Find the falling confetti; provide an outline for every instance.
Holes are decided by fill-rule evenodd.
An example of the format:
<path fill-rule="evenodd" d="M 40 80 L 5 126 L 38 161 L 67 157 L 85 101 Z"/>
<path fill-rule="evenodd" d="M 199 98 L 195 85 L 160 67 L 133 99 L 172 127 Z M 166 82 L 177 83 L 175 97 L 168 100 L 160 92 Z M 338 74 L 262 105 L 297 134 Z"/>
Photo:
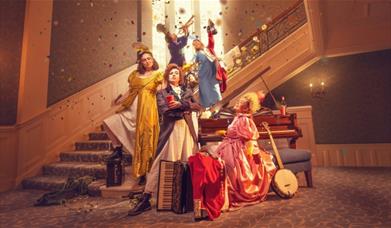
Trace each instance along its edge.
<path fill-rule="evenodd" d="M 57 21 L 53 21 L 53 24 L 54 26 L 58 26 L 59 24 L 60 23 L 56 20 Z"/>
<path fill-rule="evenodd" d="M 133 24 L 134 26 L 135 23 L 132 19 L 131 24 Z"/>
<path fill-rule="evenodd" d="M 165 2 L 165 4 L 170 4 L 170 2 L 171 1 L 167 0 Z"/>
<path fill-rule="evenodd" d="M 143 32 L 142 35 L 146 35 L 146 32 Z"/>
<path fill-rule="evenodd" d="M 92 2 L 90 2 L 90 6 L 93 7 L 94 5 L 94 3 Z"/>
<path fill-rule="evenodd" d="M 80 6 L 80 2 L 77 2 L 76 5 L 79 6 Z"/>
<path fill-rule="evenodd" d="M 180 14 L 185 14 L 186 12 L 186 10 L 184 8 L 180 8 L 179 11 Z"/>

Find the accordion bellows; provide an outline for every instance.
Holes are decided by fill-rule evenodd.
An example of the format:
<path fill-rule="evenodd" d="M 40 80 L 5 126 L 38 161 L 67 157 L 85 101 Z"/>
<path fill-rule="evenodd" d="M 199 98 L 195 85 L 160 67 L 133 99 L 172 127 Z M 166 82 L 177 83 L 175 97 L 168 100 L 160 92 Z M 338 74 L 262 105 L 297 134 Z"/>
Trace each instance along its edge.
<path fill-rule="evenodd" d="M 185 213 L 189 211 L 193 211 L 193 207 L 192 186 L 191 177 L 189 168 L 186 162 L 176 161 L 176 162 L 161 160 L 160 162 L 158 183 L 157 202 L 157 211 L 172 211 L 179 214 Z"/>

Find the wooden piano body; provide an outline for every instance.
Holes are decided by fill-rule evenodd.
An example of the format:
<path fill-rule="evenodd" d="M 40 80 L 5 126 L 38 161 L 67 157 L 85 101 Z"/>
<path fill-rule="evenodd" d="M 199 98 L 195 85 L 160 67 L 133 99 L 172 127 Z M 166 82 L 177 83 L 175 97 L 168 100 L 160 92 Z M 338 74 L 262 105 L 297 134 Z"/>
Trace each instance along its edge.
<path fill-rule="evenodd" d="M 296 140 L 300 137 L 302 137 L 302 133 L 300 129 L 297 124 L 297 115 L 294 113 L 285 115 L 275 114 L 266 114 L 260 115 L 254 114 L 253 119 L 257 127 L 260 134 L 260 139 L 269 139 L 268 133 L 261 124 L 263 121 L 267 122 L 274 138 L 285 138 L 289 139 L 289 147 L 295 149 L 296 147 Z M 215 142 L 222 141 L 223 137 L 216 134 L 216 130 L 226 130 L 228 126 L 232 121 L 233 117 L 228 118 L 210 119 L 199 119 L 199 141 L 203 146 L 208 142 Z"/>

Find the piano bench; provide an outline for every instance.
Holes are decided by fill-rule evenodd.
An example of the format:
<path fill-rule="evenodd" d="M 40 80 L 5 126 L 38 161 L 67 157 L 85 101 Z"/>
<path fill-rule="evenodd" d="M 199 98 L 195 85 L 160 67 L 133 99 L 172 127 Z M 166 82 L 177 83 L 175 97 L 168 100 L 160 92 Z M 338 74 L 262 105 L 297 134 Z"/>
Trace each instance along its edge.
<path fill-rule="evenodd" d="M 312 176 L 311 153 L 310 151 L 303 149 L 299 149 L 283 148 L 278 150 L 285 168 L 290 170 L 294 173 L 304 172 L 306 180 L 306 182 L 308 187 L 313 187 L 312 180 Z M 275 165 L 278 162 L 274 159 Z M 272 152 L 271 150 L 272 154 L 275 154 Z"/>

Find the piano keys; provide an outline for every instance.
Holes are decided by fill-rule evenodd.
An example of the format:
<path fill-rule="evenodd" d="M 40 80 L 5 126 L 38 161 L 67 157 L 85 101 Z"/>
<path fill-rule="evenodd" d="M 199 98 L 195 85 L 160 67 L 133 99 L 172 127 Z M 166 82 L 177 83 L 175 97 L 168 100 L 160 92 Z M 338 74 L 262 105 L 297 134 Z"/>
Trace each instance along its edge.
<path fill-rule="evenodd" d="M 269 139 L 268 133 L 261 124 L 263 121 L 267 122 L 274 138 L 289 138 L 289 143 L 291 148 L 296 148 L 296 140 L 300 137 L 302 137 L 302 133 L 300 129 L 297 124 L 297 116 L 294 112 L 290 114 L 286 115 L 275 114 L 259 115 L 254 114 L 253 119 L 257 127 L 260 134 L 259 139 Z M 233 121 L 233 116 L 228 118 L 210 119 L 199 119 L 199 141 L 203 146 L 208 142 L 217 142 L 223 140 L 223 136 L 217 135 L 215 131 L 222 130 L 226 130 L 229 124 Z"/>

